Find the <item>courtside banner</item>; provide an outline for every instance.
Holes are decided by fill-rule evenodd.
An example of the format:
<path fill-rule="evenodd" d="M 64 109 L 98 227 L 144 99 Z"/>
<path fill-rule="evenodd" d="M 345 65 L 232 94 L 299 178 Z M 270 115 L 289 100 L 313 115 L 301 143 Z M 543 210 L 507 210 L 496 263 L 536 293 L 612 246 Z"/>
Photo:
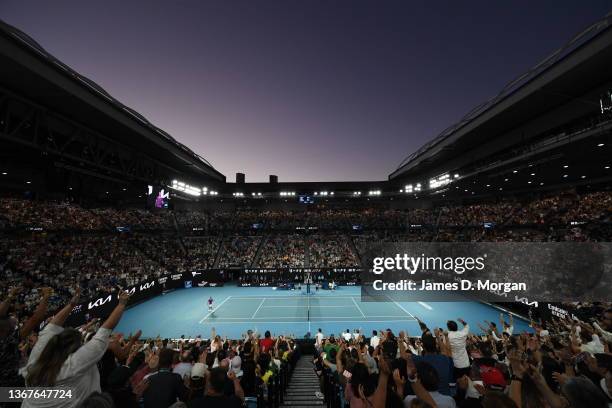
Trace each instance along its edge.
<path fill-rule="evenodd" d="M 493 302 L 506 301 L 530 304 L 541 302 L 609 301 L 612 290 L 612 243 L 583 242 L 527 243 L 490 242 L 474 243 L 443 243 L 399 242 L 369 245 L 362 260 L 363 269 L 361 275 L 363 301 L 468 301 L 479 300 Z"/>

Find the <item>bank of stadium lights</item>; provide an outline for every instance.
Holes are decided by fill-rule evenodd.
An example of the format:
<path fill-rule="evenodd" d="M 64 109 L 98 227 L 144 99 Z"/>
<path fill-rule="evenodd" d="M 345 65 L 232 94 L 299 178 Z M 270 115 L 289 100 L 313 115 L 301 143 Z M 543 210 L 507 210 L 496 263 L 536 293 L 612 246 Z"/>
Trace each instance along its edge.
<path fill-rule="evenodd" d="M 354 198 L 355 197 L 361 196 L 362 192 L 360 191 L 354 191 L 353 194 Z"/>
<path fill-rule="evenodd" d="M 447 173 L 446 173 L 434 178 L 433 178 L 429 180 L 429 188 L 432 189 L 436 189 L 444 186 L 448 184 L 452 181 L 449 174 Z"/>
<path fill-rule="evenodd" d="M 281 197 L 291 197 L 296 195 L 296 193 L 292 191 L 290 192 L 282 191 L 279 193 Z"/>
<path fill-rule="evenodd" d="M 234 192 L 232 195 L 235 197 L 242 198 L 240 197 L 244 197 L 244 193 L 242 192 Z"/>
<path fill-rule="evenodd" d="M 185 183 L 177 180 L 173 180 L 172 184 L 170 187 L 175 190 L 183 192 L 189 195 L 195 196 L 199 196 L 202 195 L 202 191 L 203 190 L 198 187 L 192 186 Z"/>
<path fill-rule="evenodd" d="M 381 194 L 381 190 L 370 190 L 368 193 L 369 196 L 380 196 Z"/>
<path fill-rule="evenodd" d="M 403 192 L 407 193 L 420 192 L 422 188 L 421 183 L 417 183 L 416 185 L 410 184 L 405 186 L 404 190 Z"/>
<path fill-rule="evenodd" d="M 260 192 L 253 192 L 251 193 L 252 197 L 261 197 L 262 195 L 262 193 Z"/>
<path fill-rule="evenodd" d="M 334 194 L 334 192 L 323 191 L 317 192 L 315 191 L 313 194 L 316 196 L 333 196 Z"/>

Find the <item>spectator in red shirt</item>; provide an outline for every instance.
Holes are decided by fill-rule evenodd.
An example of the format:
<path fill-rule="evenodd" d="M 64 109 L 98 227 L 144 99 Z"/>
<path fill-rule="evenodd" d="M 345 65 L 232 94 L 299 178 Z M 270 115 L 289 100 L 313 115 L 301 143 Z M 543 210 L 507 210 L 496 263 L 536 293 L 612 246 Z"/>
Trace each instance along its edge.
<path fill-rule="evenodd" d="M 264 339 L 260 340 L 260 348 L 262 353 L 266 352 L 273 347 L 274 343 L 274 340 L 272 340 L 271 335 L 269 331 L 266 331 L 264 335 Z"/>

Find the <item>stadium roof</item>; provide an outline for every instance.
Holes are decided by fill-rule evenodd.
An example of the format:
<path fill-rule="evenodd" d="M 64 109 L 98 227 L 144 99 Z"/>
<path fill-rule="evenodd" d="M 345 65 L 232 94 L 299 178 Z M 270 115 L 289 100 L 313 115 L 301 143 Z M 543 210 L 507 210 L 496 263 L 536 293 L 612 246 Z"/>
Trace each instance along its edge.
<path fill-rule="evenodd" d="M 563 46 L 528 71 L 506 85 L 495 97 L 476 107 L 456 124 L 446 129 L 431 141 L 404 159 L 395 171 L 388 176 L 390 180 L 402 180 L 414 177 L 434 176 L 445 171 L 453 171 L 448 166 L 451 161 L 456 161 L 457 157 L 471 155 L 470 160 L 475 161 L 504 148 L 522 143 L 544 131 L 542 123 L 536 131 L 534 126 L 517 129 L 537 118 L 545 119 L 550 129 L 585 113 L 587 104 L 591 110 L 600 96 L 588 93 L 609 85 L 612 77 L 612 12 L 602 19 L 575 36 Z M 559 108 L 573 101 L 574 105 L 571 110 Z"/>
<path fill-rule="evenodd" d="M 79 74 L 50 54 L 26 34 L 0 20 L 0 85 L 16 95 L 23 97 L 78 122 L 135 150 L 152 160 L 162 163 L 173 175 L 168 176 L 184 175 L 219 182 L 225 182 L 225 176 L 216 170 L 203 158 L 162 130 L 156 127 L 140 114 L 119 102 L 93 81 Z"/>

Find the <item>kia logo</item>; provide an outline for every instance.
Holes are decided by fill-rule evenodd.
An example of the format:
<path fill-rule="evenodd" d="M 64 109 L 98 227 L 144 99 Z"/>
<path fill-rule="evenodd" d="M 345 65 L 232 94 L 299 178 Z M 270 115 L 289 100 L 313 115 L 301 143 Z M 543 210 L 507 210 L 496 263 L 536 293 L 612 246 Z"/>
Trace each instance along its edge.
<path fill-rule="evenodd" d="M 112 295 L 109 294 L 106 298 L 101 298 L 97 299 L 94 303 L 90 302 L 88 304 L 88 309 L 93 309 L 91 308 L 99 307 L 108 302 L 112 299 Z"/>

